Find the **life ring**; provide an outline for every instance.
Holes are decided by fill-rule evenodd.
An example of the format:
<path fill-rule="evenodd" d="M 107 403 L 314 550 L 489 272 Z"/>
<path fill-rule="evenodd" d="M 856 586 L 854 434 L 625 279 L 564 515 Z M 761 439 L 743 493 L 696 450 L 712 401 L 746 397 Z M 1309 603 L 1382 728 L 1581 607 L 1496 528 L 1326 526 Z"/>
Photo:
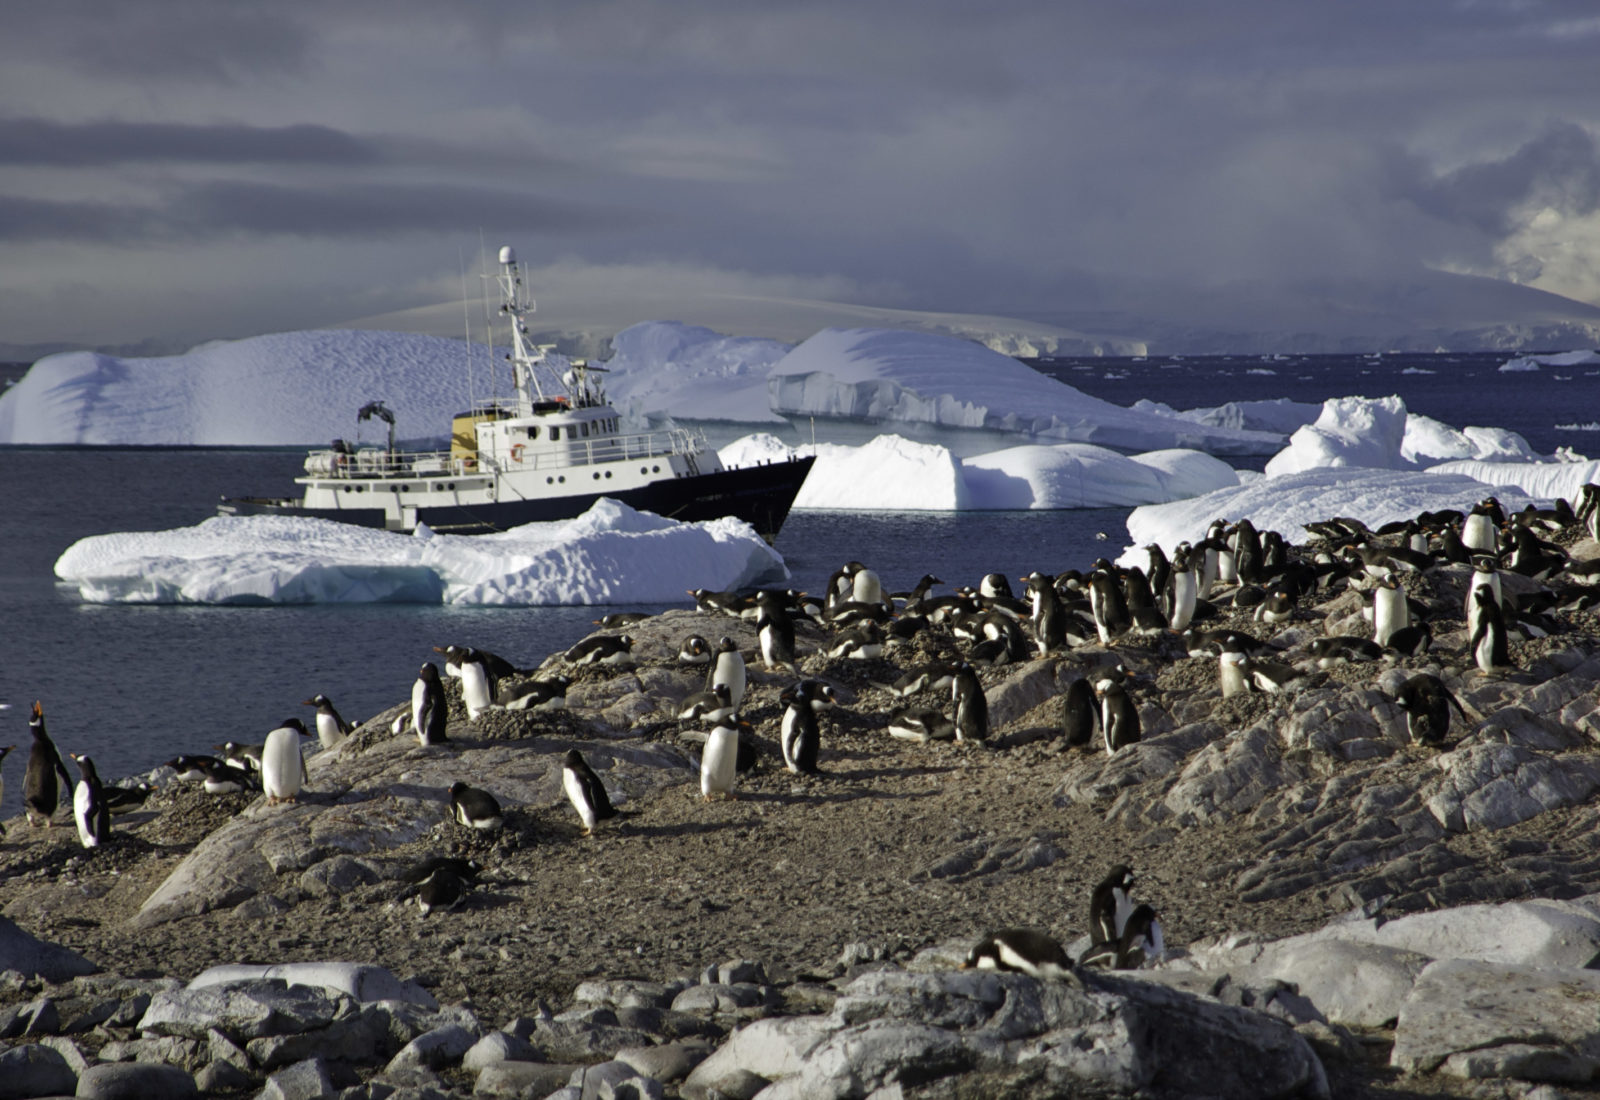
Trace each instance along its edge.
<path fill-rule="evenodd" d="M 513 446 L 510 452 L 510 456 L 512 461 L 517 463 L 521 463 L 524 450 L 524 444 L 518 444 Z"/>

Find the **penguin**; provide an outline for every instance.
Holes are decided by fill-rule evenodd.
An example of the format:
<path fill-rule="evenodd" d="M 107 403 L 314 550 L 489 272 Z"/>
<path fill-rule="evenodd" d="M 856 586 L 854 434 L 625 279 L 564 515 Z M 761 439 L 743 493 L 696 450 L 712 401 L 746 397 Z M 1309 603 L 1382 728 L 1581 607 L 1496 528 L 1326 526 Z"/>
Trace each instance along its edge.
<path fill-rule="evenodd" d="M 1072 969 L 1072 962 L 1061 945 L 1045 933 L 1030 929 L 1013 928 L 1001 930 L 987 935 L 970 950 L 960 969 L 982 969 L 1022 973 L 1038 979 L 1069 977 Z"/>
<path fill-rule="evenodd" d="M 1314 639 L 1308 647 L 1308 651 L 1320 669 L 1346 663 L 1378 660 L 1383 656 L 1384 648 L 1373 641 L 1353 636 L 1331 636 Z"/>
<path fill-rule="evenodd" d="M 1473 508 L 1462 524 L 1460 540 L 1471 552 L 1486 554 L 1496 554 L 1498 549 L 1498 524 L 1493 515 L 1494 509 L 1488 507 L 1490 498 Z"/>
<path fill-rule="evenodd" d="M 1306 686 L 1309 680 L 1308 676 L 1292 665 L 1246 654 L 1242 660 L 1243 668 L 1254 689 L 1270 694 L 1290 692 Z"/>
<path fill-rule="evenodd" d="M 994 572 L 985 575 L 980 582 L 979 595 L 988 598 L 1002 598 L 1008 600 L 1015 599 L 1009 580 L 1004 573 Z"/>
<path fill-rule="evenodd" d="M 708 668 L 705 684 L 706 690 L 712 690 L 718 683 L 728 686 L 730 702 L 735 709 L 742 705 L 747 685 L 746 664 L 735 640 L 730 636 L 722 636 Z"/>
<path fill-rule="evenodd" d="M 1101 727 L 1107 752 L 1113 754 L 1124 747 L 1138 742 L 1141 738 L 1140 723 L 1137 708 L 1121 683 L 1113 682 L 1100 691 L 1101 711 Z"/>
<path fill-rule="evenodd" d="M 1132 970 L 1154 965 L 1161 961 L 1165 953 L 1164 934 L 1155 910 L 1147 904 L 1141 904 L 1134 909 L 1128 918 L 1118 948 L 1115 966 L 1120 970 Z"/>
<path fill-rule="evenodd" d="M 467 647 L 451 646 L 442 651 L 446 654 L 447 662 L 457 666 L 462 688 L 462 700 L 470 720 L 474 720 L 481 714 L 493 706 L 494 692 L 496 685 L 491 677 L 485 662 L 477 650 Z"/>
<path fill-rule="evenodd" d="M 1475 599 L 1476 591 L 1481 588 L 1488 590 L 1497 608 L 1503 608 L 1504 600 L 1502 587 L 1495 559 L 1487 555 L 1477 555 L 1472 559 L 1473 570 L 1465 597 L 1464 617 L 1466 621 L 1469 637 L 1477 633 L 1478 626 L 1477 622 L 1478 606 Z"/>
<path fill-rule="evenodd" d="M 165 766 L 170 768 L 176 773 L 175 778 L 181 781 L 198 782 L 206 778 L 205 767 L 223 764 L 218 758 L 206 755 L 182 754 L 166 762 Z"/>
<path fill-rule="evenodd" d="M 952 683 L 953 719 L 956 741 L 982 743 L 987 740 L 989 733 L 989 723 L 987 699 L 975 669 L 968 663 L 959 664 Z"/>
<path fill-rule="evenodd" d="M 645 621 L 652 617 L 649 613 L 641 612 L 619 612 L 604 615 L 599 619 L 593 621 L 595 625 L 599 625 L 604 629 L 618 629 Z"/>
<path fill-rule="evenodd" d="M 573 680 L 563 674 L 544 678 L 502 681 L 496 695 L 496 704 L 508 710 L 526 710 L 537 709 L 552 710 L 565 708 L 567 691 Z"/>
<path fill-rule="evenodd" d="M 110 834 L 110 811 L 104 797 L 102 784 L 92 760 L 88 754 L 68 753 L 78 766 L 81 776 L 74 793 L 74 811 L 80 843 L 86 849 L 93 849 L 106 842 Z"/>
<path fill-rule="evenodd" d="M 424 747 L 440 744 L 449 740 L 446 731 L 447 715 L 447 704 L 442 683 L 436 666 L 430 662 L 422 666 L 412 691 L 412 729 Z"/>
<path fill-rule="evenodd" d="M 889 735 L 893 738 L 921 743 L 926 743 L 933 740 L 953 740 L 956 734 L 955 726 L 943 712 L 935 708 L 905 707 L 891 712 L 886 728 Z"/>
<path fill-rule="evenodd" d="M 317 710 L 315 722 L 319 741 L 324 752 L 335 748 L 345 740 L 353 730 L 352 724 L 344 720 L 332 703 L 325 695 L 319 693 L 304 701 L 302 705 L 316 706 Z"/>
<path fill-rule="evenodd" d="M 1182 543 L 1174 552 L 1170 565 L 1169 581 L 1166 612 L 1171 630 L 1180 633 L 1188 628 L 1194 617 L 1198 601 L 1199 587 L 1199 578 L 1193 564 L 1191 548 L 1188 543 Z"/>
<path fill-rule="evenodd" d="M 713 724 L 737 709 L 732 703 L 730 690 L 727 684 L 718 683 L 709 691 L 696 693 L 686 698 L 676 715 L 682 721 L 702 721 L 708 724 Z"/>
<path fill-rule="evenodd" d="M 876 623 L 867 621 L 837 636 L 833 641 L 827 651 L 829 659 L 844 658 L 863 660 L 876 658 L 882 655 L 884 647 L 882 634 Z"/>
<path fill-rule="evenodd" d="M 453 645 L 432 648 L 445 657 L 443 675 L 448 678 L 455 678 L 461 676 L 460 663 L 461 656 L 469 653 L 475 655 L 474 659 L 483 664 L 493 687 L 501 679 L 518 674 L 520 670 L 509 661 L 485 650 Z"/>
<path fill-rule="evenodd" d="M 820 723 L 805 682 L 781 694 L 780 700 L 785 706 L 780 728 L 780 744 L 785 764 L 789 771 L 796 774 L 818 774 L 818 759 L 820 747 Z"/>
<path fill-rule="evenodd" d="M 928 597 L 932 587 L 945 582 L 932 574 L 925 574 L 909 592 L 903 594 L 891 593 L 890 597 L 891 601 L 899 601 L 901 605 L 900 610 L 902 614 L 916 614 L 922 604 Z"/>
<path fill-rule="evenodd" d="M 1062 698 L 1062 725 L 1066 747 L 1078 747 L 1088 745 L 1092 740 L 1099 721 L 1099 712 L 1091 685 L 1087 679 L 1080 677 L 1071 683 Z"/>
<path fill-rule="evenodd" d="M 1134 567 L 1123 571 L 1122 578 L 1125 602 L 1130 617 L 1131 629 L 1142 635 L 1158 635 L 1168 627 L 1168 621 L 1156 605 L 1150 583 L 1142 569 Z"/>
<path fill-rule="evenodd" d="M 118 815 L 136 810 L 144 804 L 153 788 L 150 783 L 141 781 L 137 783 L 124 785 L 102 785 L 102 791 L 107 808 L 112 815 Z"/>
<path fill-rule="evenodd" d="M 1065 614 L 1054 586 L 1054 579 L 1036 571 L 1023 579 L 1026 583 L 1026 590 L 1031 606 L 1031 625 L 1039 657 L 1045 657 L 1053 649 L 1060 649 L 1065 643 Z"/>
<path fill-rule="evenodd" d="M 1111 572 L 1105 569 L 1097 569 L 1090 577 L 1089 595 L 1091 610 L 1099 640 L 1102 645 L 1111 645 L 1126 632 L 1131 624 L 1127 603 L 1120 586 Z"/>
<path fill-rule="evenodd" d="M 678 664 L 686 666 L 703 666 L 709 664 L 711 660 L 711 651 L 706 639 L 698 634 L 686 636 L 681 644 L 678 652 L 677 659 Z"/>
<path fill-rule="evenodd" d="M 1481 675 L 1488 675 L 1511 667 L 1506 628 L 1500 609 L 1488 586 L 1473 589 L 1476 611 L 1476 624 L 1470 637 L 1470 644 L 1474 659 Z"/>
<path fill-rule="evenodd" d="M 908 698 L 923 691 L 947 691 L 950 687 L 956 667 L 955 663 L 939 662 L 913 668 L 891 684 L 883 684 L 872 681 L 873 685 L 886 691 L 898 698 Z"/>
<path fill-rule="evenodd" d="M 1469 719 L 1460 703 L 1437 676 L 1425 672 L 1409 678 L 1400 686 L 1396 704 L 1405 712 L 1408 731 L 1414 742 L 1437 746 L 1445 743 L 1450 721 L 1450 706 L 1454 705 L 1465 721 Z"/>
<path fill-rule="evenodd" d="M 1392 573 L 1386 573 L 1372 590 L 1372 612 L 1374 628 L 1374 642 L 1380 646 L 1386 646 L 1395 632 L 1410 626 L 1410 616 L 1405 589 L 1400 585 L 1398 577 Z"/>
<path fill-rule="evenodd" d="M 825 681 L 817 679 L 808 679 L 800 681 L 795 687 L 796 690 L 804 690 L 814 711 L 819 713 L 837 706 L 838 696 L 832 685 Z"/>
<path fill-rule="evenodd" d="M 1430 651 L 1433 640 L 1432 628 L 1426 620 L 1420 620 L 1391 634 L 1389 642 L 1385 648 L 1401 656 L 1422 656 Z"/>
<path fill-rule="evenodd" d="M 1133 908 L 1130 891 L 1134 881 L 1134 874 L 1129 866 L 1120 864 L 1113 867 L 1091 893 L 1089 911 L 1089 925 L 1091 944 L 1118 943 Z"/>
<path fill-rule="evenodd" d="M 618 665 L 629 659 L 634 640 L 629 634 L 591 636 L 581 641 L 565 652 L 564 659 L 570 663 L 584 665 L 601 663 L 611 665 Z"/>
<path fill-rule="evenodd" d="M 422 917 L 426 918 L 435 909 L 447 911 L 458 907 L 466 896 L 467 886 L 460 876 L 447 867 L 438 867 L 418 884 L 416 899 Z"/>
<path fill-rule="evenodd" d="M 686 591 L 694 599 L 698 610 L 724 614 L 737 618 L 742 614 L 742 602 L 736 592 L 721 592 L 700 588 Z"/>
<path fill-rule="evenodd" d="M 736 797 L 733 790 L 736 779 L 738 758 L 741 741 L 738 714 L 732 713 L 721 718 L 710 732 L 702 752 L 701 773 L 701 786 L 703 799 L 708 802 L 719 795 L 731 800 Z"/>
<path fill-rule="evenodd" d="M 759 644 L 763 662 L 768 670 L 786 667 L 797 674 L 799 670 L 795 657 L 795 630 L 793 621 L 787 609 L 776 593 L 763 592 L 758 596 L 756 624 Z"/>
<path fill-rule="evenodd" d="M 1260 586 L 1249 583 L 1241 583 L 1234 591 L 1231 602 L 1234 609 L 1238 611 L 1251 611 L 1256 612 L 1267 603 L 1269 596 Z"/>
<path fill-rule="evenodd" d="M 285 720 L 267 735 L 261 755 L 261 783 L 269 806 L 284 802 L 295 802 L 306 778 L 306 768 L 299 738 L 311 735 L 300 719 L 291 717 Z"/>
<path fill-rule="evenodd" d="M 207 762 L 201 764 L 200 769 L 202 773 L 204 790 L 209 794 L 218 795 L 253 791 L 257 785 L 256 778 L 250 773 L 211 758 L 204 758 Z"/>
<path fill-rule="evenodd" d="M 229 766 L 248 773 L 259 779 L 262 768 L 262 754 L 264 746 L 260 744 L 246 744 L 230 740 L 212 747 L 221 754 L 221 761 Z"/>
<path fill-rule="evenodd" d="M 1261 537 L 1248 518 L 1241 518 L 1234 526 L 1231 538 L 1234 557 L 1234 567 L 1237 580 L 1242 584 L 1259 584 L 1262 578 L 1264 566 L 1264 558 Z"/>
<path fill-rule="evenodd" d="M 862 604 L 888 605 L 892 611 L 892 603 L 886 600 L 882 588 L 881 580 L 875 572 L 870 569 L 863 567 L 856 570 L 851 579 L 852 583 L 851 602 Z"/>
<path fill-rule="evenodd" d="M 29 826 L 49 828 L 61 791 L 73 785 L 57 749 L 47 732 L 41 703 L 35 700 L 29 724 L 33 739 L 24 780 L 24 802 Z"/>
<path fill-rule="evenodd" d="M 1168 591 L 1171 568 L 1170 561 L 1161 546 L 1155 542 L 1145 546 L 1149 564 L 1147 575 L 1148 582 L 1152 595 L 1164 596 Z M 1165 615 L 1167 608 L 1158 600 L 1158 606 Z"/>
<path fill-rule="evenodd" d="M 1259 622 L 1276 623 L 1289 621 L 1293 616 L 1295 609 L 1295 599 L 1288 591 L 1279 589 L 1268 594 L 1255 610 L 1254 619 Z"/>
<path fill-rule="evenodd" d="M 1223 640 L 1221 650 L 1218 657 L 1218 678 L 1221 697 L 1225 699 L 1250 692 L 1253 688 L 1248 672 L 1248 657 L 1238 640 L 1230 635 Z"/>
<path fill-rule="evenodd" d="M 602 782 L 577 749 L 570 749 L 563 759 L 563 787 L 567 796 L 583 823 L 582 836 L 592 836 L 598 822 L 617 817 L 619 812 L 614 808 Z"/>
<path fill-rule="evenodd" d="M 464 826 L 483 831 L 499 830 L 504 824 L 504 814 L 497 800 L 487 791 L 472 787 L 463 781 L 458 780 L 449 787 L 448 792 L 454 820 Z"/>
<path fill-rule="evenodd" d="M 484 866 L 476 859 L 446 856 L 433 856 L 422 860 L 403 871 L 399 877 L 407 883 L 420 884 L 436 871 L 442 869 L 448 870 L 466 883 L 477 878 Z"/>

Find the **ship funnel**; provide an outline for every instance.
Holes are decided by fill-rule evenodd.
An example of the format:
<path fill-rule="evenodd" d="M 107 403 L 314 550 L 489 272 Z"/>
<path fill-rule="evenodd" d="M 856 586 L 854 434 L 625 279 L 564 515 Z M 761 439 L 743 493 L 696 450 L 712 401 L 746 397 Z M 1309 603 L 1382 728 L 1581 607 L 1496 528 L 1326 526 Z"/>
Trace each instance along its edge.
<path fill-rule="evenodd" d="M 499 252 L 499 263 L 503 265 L 516 264 L 516 255 L 513 246 L 502 246 Z"/>

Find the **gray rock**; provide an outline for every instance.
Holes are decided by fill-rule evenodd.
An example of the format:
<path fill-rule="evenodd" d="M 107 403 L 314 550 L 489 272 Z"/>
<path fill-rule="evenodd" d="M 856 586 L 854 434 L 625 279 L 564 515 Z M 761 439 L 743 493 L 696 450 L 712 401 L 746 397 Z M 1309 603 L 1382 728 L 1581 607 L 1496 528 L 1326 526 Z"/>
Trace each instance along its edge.
<path fill-rule="evenodd" d="M 768 981 L 764 967 L 760 962 L 752 960 L 735 960 L 721 964 L 716 968 L 715 977 L 708 980 L 727 985 L 749 984 L 766 985 Z"/>
<path fill-rule="evenodd" d="M 837 1033 L 812 1052 L 798 1074 L 775 1083 L 762 1094 L 767 1100 L 824 1100 L 867 1095 L 886 1085 L 913 1086 L 958 1073 L 972 1066 L 978 1058 L 959 1035 L 938 1027 L 880 1019 Z"/>
<path fill-rule="evenodd" d="M 60 1015 L 54 1000 L 50 998 L 41 998 L 0 1012 L 0 1040 L 57 1033 L 60 1029 Z"/>
<path fill-rule="evenodd" d="M 414 981 L 402 981 L 386 968 L 371 964 L 344 962 L 305 962 L 271 965 L 227 965 L 208 968 L 189 982 L 187 989 L 197 989 L 243 981 L 280 980 L 291 986 L 313 986 L 344 994 L 361 1003 L 386 1000 L 414 1003 L 432 1011 L 438 1008 L 436 998 Z"/>
<path fill-rule="evenodd" d="M 678 1012 L 729 1013 L 761 1006 L 768 1003 L 768 994 L 763 988 L 752 984 L 733 984 L 714 983 L 692 986 L 680 993 L 672 1002 L 672 1009 Z"/>
<path fill-rule="evenodd" d="M 213 1029 L 207 1033 L 207 1053 L 209 1063 L 226 1062 L 247 1073 L 253 1070 L 254 1064 L 248 1053 L 231 1039 L 219 1031 Z"/>
<path fill-rule="evenodd" d="M 697 1066 L 683 1082 L 680 1091 L 685 1100 L 705 1100 L 715 1090 L 728 1096 L 739 1094 L 742 1082 L 753 1076 L 766 1082 L 799 1074 L 809 1055 L 841 1026 L 824 1017 L 787 1017 L 753 1022 L 732 1035 L 726 1043 Z"/>
<path fill-rule="evenodd" d="M 583 1100 L 597 1100 L 603 1090 L 617 1083 L 637 1077 L 637 1071 L 625 1063 L 613 1060 L 576 1068 L 569 1077 L 567 1084 L 580 1089 Z"/>
<path fill-rule="evenodd" d="M 586 1064 L 594 1062 L 623 1047 L 649 1045 L 653 1038 L 647 1033 L 626 1028 L 554 1020 L 539 1025 L 529 1040 L 549 1061 Z"/>
<path fill-rule="evenodd" d="M 664 983 L 622 980 L 618 981 L 587 981 L 580 984 L 574 992 L 573 997 L 574 1002 L 607 1006 L 612 1008 L 633 1007 L 650 1007 L 665 1008 L 670 1006 L 674 998 L 682 989 L 682 985 L 671 985 Z"/>
<path fill-rule="evenodd" d="M 0 1052 L 0 1100 L 24 1100 L 28 1098 L 70 1094 L 75 1090 L 77 1078 L 62 1055 L 49 1047 L 37 1044 L 27 1044 Z"/>
<path fill-rule="evenodd" d="M 40 1043 L 62 1055 L 69 1067 L 75 1075 L 80 1075 L 89 1067 L 90 1063 L 83 1053 L 71 1039 L 59 1036 L 41 1038 Z"/>
<path fill-rule="evenodd" d="M 257 1038 L 247 1041 L 249 1057 L 257 1065 L 268 1071 L 313 1058 L 356 1065 L 375 1065 L 387 1061 L 419 1032 L 412 1030 L 420 1025 L 420 1020 L 397 1020 L 391 1009 L 402 1002 L 374 1002 L 340 1017 L 326 1027 L 298 1033 Z"/>
<path fill-rule="evenodd" d="M 1434 758 L 1442 776 L 1422 789 L 1428 809 L 1446 829 L 1456 832 L 1480 829 L 1497 830 L 1525 821 L 1549 810 L 1584 803 L 1600 786 L 1600 763 L 1587 754 L 1548 755 L 1516 745 L 1475 743 Z"/>
<path fill-rule="evenodd" d="M 462 1060 L 463 1069 L 475 1072 L 490 1064 L 505 1061 L 536 1061 L 537 1052 L 528 1040 L 503 1031 L 493 1031 L 484 1035 L 467 1051 Z"/>
<path fill-rule="evenodd" d="M 418 1036 L 401 1049 L 389 1062 L 386 1071 L 420 1066 L 430 1069 L 437 1069 L 460 1061 L 477 1040 L 477 1033 L 459 1025 L 453 1024 L 433 1029 Z"/>
<path fill-rule="evenodd" d="M 206 1040 L 209 1030 L 217 1029 L 235 1040 L 303 1032 L 327 1026 L 351 1000 L 341 995 L 331 995 L 319 987 L 285 986 L 281 981 L 259 981 L 225 985 L 217 985 L 156 995 L 138 1026 L 141 1031 Z"/>
<path fill-rule="evenodd" d="M 1339 922 L 1312 933 L 1311 937 L 1375 943 L 1416 953 L 1432 959 L 1463 958 L 1492 962 L 1559 968 L 1588 968 L 1600 960 L 1600 912 L 1593 897 L 1574 901 L 1532 900 L 1489 905 L 1470 905 L 1405 916 L 1379 924 L 1373 920 Z"/>
<path fill-rule="evenodd" d="M 665 1100 L 665 1087 L 658 1081 L 646 1077 L 634 1076 L 617 1082 L 604 1082 L 596 1093 L 597 1100 Z"/>
<path fill-rule="evenodd" d="M 355 888 L 378 883 L 382 877 L 371 863 L 343 855 L 338 855 L 315 864 L 303 873 L 299 880 L 300 889 L 309 896 L 316 897 L 342 896 Z"/>
<path fill-rule="evenodd" d="M 242 1092 L 250 1088 L 255 1080 L 251 1075 L 238 1067 L 226 1061 L 215 1061 L 205 1066 L 193 1076 L 195 1085 L 202 1094 L 213 1094 L 222 1093 L 229 1094 Z"/>
<path fill-rule="evenodd" d="M 498 1098 L 544 1097 L 563 1087 L 576 1067 L 570 1065 L 519 1061 L 509 1061 L 484 1065 L 478 1073 L 473 1092 L 475 1096 Z"/>
<path fill-rule="evenodd" d="M 1467 1077 L 1508 1077 L 1557 1082 L 1589 1082 L 1600 1070 L 1600 971 L 1535 968 L 1453 958 L 1432 963 L 1419 978 L 1399 1013 L 1391 1064 L 1409 1072 L 1444 1072 Z"/>
<path fill-rule="evenodd" d="M 712 1053 L 713 1048 L 707 1043 L 695 1041 L 665 1043 L 659 1046 L 625 1048 L 616 1052 L 615 1059 L 626 1063 L 641 1075 L 666 1083 L 672 1083 L 683 1079 Z"/>
<path fill-rule="evenodd" d="M 92 1066 L 78 1078 L 76 1096 L 90 1100 L 147 1100 L 152 1097 L 176 1100 L 199 1095 L 194 1078 L 182 1069 L 167 1064 L 132 1063 L 102 1064 Z"/>
<path fill-rule="evenodd" d="M 0 971 L 14 971 L 29 977 L 36 977 L 52 983 L 64 983 L 78 976 L 95 973 L 98 968 L 82 956 L 67 948 L 41 940 L 22 930 L 10 918 L 0 917 Z"/>
<path fill-rule="evenodd" d="M 337 1092 L 325 1064 L 319 1059 L 313 1058 L 293 1065 L 269 1076 L 258 1100 L 325 1100 L 336 1096 Z"/>

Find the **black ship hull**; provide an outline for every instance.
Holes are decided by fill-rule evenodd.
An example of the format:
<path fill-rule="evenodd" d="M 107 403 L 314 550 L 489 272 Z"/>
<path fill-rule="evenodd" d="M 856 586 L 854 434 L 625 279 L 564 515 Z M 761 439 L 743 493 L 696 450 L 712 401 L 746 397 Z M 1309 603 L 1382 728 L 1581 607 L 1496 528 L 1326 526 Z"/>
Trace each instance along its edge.
<path fill-rule="evenodd" d="M 770 543 L 775 540 L 815 459 L 808 456 L 791 460 L 664 480 L 635 489 L 481 503 L 418 508 L 417 521 L 441 533 L 479 534 L 505 530 L 526 523 L 571 519 L 586 512 L 599 498 L 610 497 L 637 509 L 688 523 L 730 516 L 746 521 Z M 379 528 L 386 526 L 383 508 L 307 508 L 301 501 L 285 498 L 223 498 L 218 514 L 304 516 Z"/>

